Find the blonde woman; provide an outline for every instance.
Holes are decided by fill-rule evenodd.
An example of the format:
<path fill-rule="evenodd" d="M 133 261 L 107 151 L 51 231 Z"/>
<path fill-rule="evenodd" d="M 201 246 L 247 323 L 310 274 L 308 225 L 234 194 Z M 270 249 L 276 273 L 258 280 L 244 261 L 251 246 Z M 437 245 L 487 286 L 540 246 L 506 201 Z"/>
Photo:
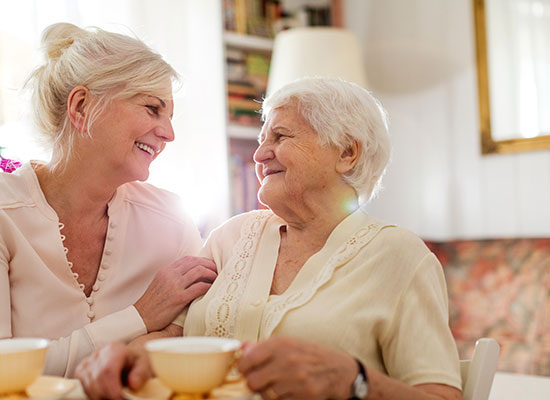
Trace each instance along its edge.
<path fill-rule="evenodd" d="M 72 376 L 78 362 L 104 343 L 115 341 L 127 342 L 148 332 L 159 331 L 155 335 L 170 334 L 172 320 L 196 297 L 205 293 L 217 275 L 212 260 L 193 257 L 203 245 L 198 230 L 180 208 L 178 198 L 173 194 L 142 182 L 148 178 L 150 165 L 174 138 L 171 120 L 173 113 L 172 84 L 177 78 L 177 72 L 139 39 L 98 29 L 82 29 L 69 23 L 57 23 L 46 28 L 41 38 L 46 60 L 33 73 L 28 83 L 33 91 L 32 99 L 38 130 L 53 150 L 50 162 L 31 161 L 11 174 L 0 173 L 0 338 L 41 336 L 51 339 L 45 370 L 46 374 Z"/>

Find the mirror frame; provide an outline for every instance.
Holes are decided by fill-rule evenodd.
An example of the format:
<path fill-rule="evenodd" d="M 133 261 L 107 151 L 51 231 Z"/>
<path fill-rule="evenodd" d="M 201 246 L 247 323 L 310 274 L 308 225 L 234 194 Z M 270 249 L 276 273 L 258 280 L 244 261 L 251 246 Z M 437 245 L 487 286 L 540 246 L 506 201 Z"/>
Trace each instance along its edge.
<path fill-rule="evenodd" d="M 503 140 L 494 140 L 492 137 L 490 107 L 489 83 L 487 46 L 486 23 L 485 0 L 473 0 L 477 67 L 477 73 L 479 112 L 479 120 L 481 135 L 481 146 L 482 154 L 505 153 L 550 149 L 550 136 L 548 135 L 529 138 L 522 138 Z"/>

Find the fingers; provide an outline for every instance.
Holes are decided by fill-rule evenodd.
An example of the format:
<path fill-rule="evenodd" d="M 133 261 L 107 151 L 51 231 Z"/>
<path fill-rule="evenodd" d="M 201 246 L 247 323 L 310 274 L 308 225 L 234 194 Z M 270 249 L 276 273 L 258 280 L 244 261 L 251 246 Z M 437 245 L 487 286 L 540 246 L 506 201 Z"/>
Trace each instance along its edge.
<path fill-rule="evenodd" d="M 212 285 L 210 283 L 202 282 L 196 282 L 187 288 L 182 294 L 181 304 L 185 307 L 198 297 L 206 294 L 209 289 Z"/>
<path fill-rule="evenodd" d="M 260 393 L 265 400 L 290 399 L 315 400 L 325 398 L 346 398 L 349 394 L 349 389 L 356 373 L 353 369 L 356 365 L 352 357 L 322 346 L 292 338 L 277 336 L 266 340 L 244 350 L 238 365 L 239 370 L 246 378 L 247 384 L 252 391 Z"/>
<path fill-rule="evenodd" d="M 134 358 L 133 366 L 128 374 L 128 386 L 131 390 L 135 391 L 141 388 L 146 382 L 153 375 L 148 356 L 146 352 L 141 352 Z"/>
<path fill-rule="evenodd" d="M 125 346 L 120 343 L 112 343 L 98 350 L 81 362 L 77 368 L 76 373 L 76 377 L 81 381 L 83 389 L 89 398 L 93 400 L 98 399 L 117 399 L 121 397 L 122 391 L 122 381 L 121 377 L 123 369 L 129 364 L 130 358 L 129 350 Z"/>
<path fill-rule="evenodd" d="M 255 345 L 247 344 L 243 346 L 241 356 L 237 363 L 237 368 L 246 378 L 248 387 L 254 392 L 261 393 L 264 399 L 269 399 L 270 392 L 265 393 L 267 389 L 277 381 L 280 370 L 278 369 L 272 344 L 268 340 Z"/>
<path fill-rule="evenodd" d="M 245 343 L 243 346 L 243 352 L 238 364 L 239 371 L 244 374 L 265 364 L 274 362 L 278 358 L 284 358 L 284 355 L 289 353 L 291 354 L 296 346 L 296 340 L 288 337 L 279 336 L 277 337 L 273 337 L 253 345 L 249 343 Z"/>
<path fill-rule="evenodd" d="M 212 271 L 217 273 L 217 268 L 215 262 L 209 258 L 199 257 L 185 256 L 175 261 L 172 265 L 179 270 L 183 274 L 192 269 L 198 266 L 202 266 Z"/>
<path fill-rule="evenodd" d="M 210 259 L 199 257 L 183 257 L 170 265 L 159 270 L 143 295 L 134 305 L 144 322 L 149 332 L 164 328 L 191 302 L 197 297 L 205 294 L 217 276 L 215 263 Z"/>
<path fill-rule="evenodd" d="M 213 283 L 217 276 L 217 273 L 206 267 L 201 265 L 187 271 L 183 274 L 182 279 L 183 288 L 187 288 L 197 282 L 205 282 L 211 284 Z"/>

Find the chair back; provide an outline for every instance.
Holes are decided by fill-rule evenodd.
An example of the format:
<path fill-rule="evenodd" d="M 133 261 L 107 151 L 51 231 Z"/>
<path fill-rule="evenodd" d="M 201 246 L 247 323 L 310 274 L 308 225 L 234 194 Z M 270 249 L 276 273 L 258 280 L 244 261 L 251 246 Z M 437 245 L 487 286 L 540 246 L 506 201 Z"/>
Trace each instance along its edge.
<path fill-rule="evenodd" d="M 499 358 L 500 348 L 496 340 L 489 338 L 482 338 L 477 340 L 473 353 L 472 359 L 468 360 L 460 360 L 462 382 L 463 400 L 487 400 L 489 395 L 496 370 L 497 364 Z"/>

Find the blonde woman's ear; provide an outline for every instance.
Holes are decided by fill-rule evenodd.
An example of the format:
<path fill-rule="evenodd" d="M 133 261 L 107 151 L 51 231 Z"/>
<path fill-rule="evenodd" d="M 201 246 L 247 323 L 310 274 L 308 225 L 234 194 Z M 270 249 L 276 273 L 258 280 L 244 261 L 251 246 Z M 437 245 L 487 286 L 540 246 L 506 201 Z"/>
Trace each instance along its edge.
<path fill-rule="evenodd" d="M 70 120 L 74 127 L 80 132 L 85 132 L 86 128 L 86 109 L 90 99 L 89 100 L 90 95 L 89 91 L 86 87 L 82 86 L 78 86 L 73 88 L 68 97 L 67 105 L 67 109 Z"/>

